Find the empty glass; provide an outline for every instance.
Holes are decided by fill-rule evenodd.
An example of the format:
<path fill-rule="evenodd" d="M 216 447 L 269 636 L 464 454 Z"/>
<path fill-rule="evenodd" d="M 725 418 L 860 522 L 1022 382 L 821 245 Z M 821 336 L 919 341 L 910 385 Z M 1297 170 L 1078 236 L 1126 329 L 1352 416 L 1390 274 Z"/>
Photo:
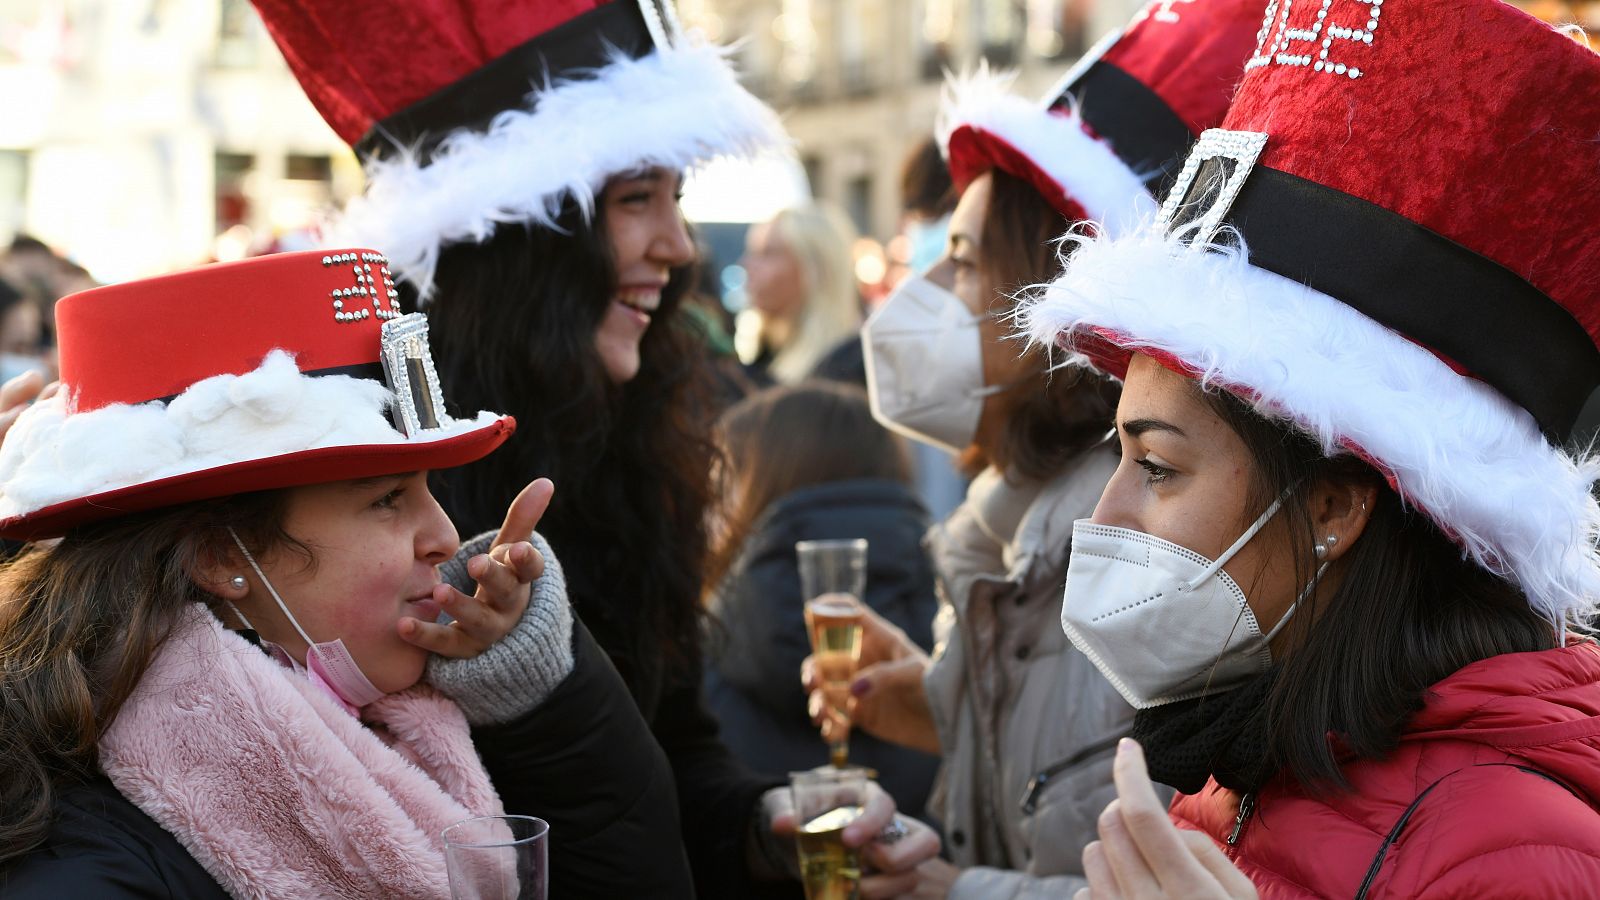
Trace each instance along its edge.
<path fill-rule="evenodd" d="M 533 817 L 508 815 L 479 817 L 456 823 L 442 832 L 446 847 L 447 872 L 453 900 L 547 900 L 547 841 L 549 826 L 545 821 Z"/>

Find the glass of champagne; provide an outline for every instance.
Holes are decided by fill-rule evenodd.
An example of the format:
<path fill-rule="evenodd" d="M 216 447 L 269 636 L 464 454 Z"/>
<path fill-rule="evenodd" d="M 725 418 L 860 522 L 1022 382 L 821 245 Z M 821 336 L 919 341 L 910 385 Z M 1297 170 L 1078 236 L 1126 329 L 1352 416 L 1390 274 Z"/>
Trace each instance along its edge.
<path fill-rule="evenodd" d="M 801 876 L 807 900 L 857 900 L 861 869 L 858 850 L 845 847 L 842 838 L 843 829 L 863 812 L 869 778 L 863 769 L 823 768 L 790 774 L 793 804 L 797 826 L 796 837 Z"/>
<path fill-rule="evenodd" d="M 850 682 L 859 666 L 862 638 L 862 616 L 859 605 L 865 586 L 868 542 L 864 539 L 801 541 L 796 544 L 803 596 L 806 602 L 805 615 L 812 643 L 813 661 L 833 718 L 844 725 L 849 725 Z M 848 763 L 848 737 L 830 742 L 830 762 L 841 769 Z"/>
<path fill-rule="evenodd" d="M 543 820 L 528 816 L 505 815 L 477 817 L 459 822 L 444 830 L 447 871 L 452 900 L 547 900 L 548 881 L 547 862 L 549 825 Z"/>

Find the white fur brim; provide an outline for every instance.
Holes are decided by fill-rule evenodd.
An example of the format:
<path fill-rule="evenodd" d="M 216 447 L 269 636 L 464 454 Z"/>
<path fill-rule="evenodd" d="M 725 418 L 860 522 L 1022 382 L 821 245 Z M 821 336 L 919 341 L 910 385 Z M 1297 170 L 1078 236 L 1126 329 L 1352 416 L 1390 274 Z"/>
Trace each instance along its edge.
<path fill-rule="evenodd" d="M 1014 75 L 993 73 L 982 65 L 972 74 L 946 81 L 935 131 L 948 160 L 950 137 L 960 128 L 972 129 L 987 139 L 999 139 L 1029 160 L 1113 236 L 1123 236 L 1154 215 L 1158 206 L 1144 178 L 1128 167 L 1106 141 L 1090 135 L 1077 112 L 1050 112 L 1044 104 L 1023 99 L 1010 91 Z"/>
<path fill-rule="evenodd" d="M 486 241 L 500 223 L 528 223 L 550 227 L 568 198 L 574 198 L 588 211 L 608 177 L 655 166 L 682 170 L 724 155 L 751 156 L 764 149 L 788 145 L 776 113 L 741 87 L 723 49 L 702 42 L 659 51 L 635 60 L 618 54 L 591 78 L 559 81 L 529 94 L 527 108 L 502 112 L 485 132 L 461 130 L 445 138 L 425 166 L 410 152 L 369 163 L 366 189 L 327 230 L 327 246 L 371 246 L 386 254 L 395 273 L 415 286 L 424 299 L 431 294 L 439 251 L 448 244 Z"/>
<path fill-rule="evenodd" d="M 168 403 L 114 404 L 88 412 L 68 414 L 66 397 L 61 393 L 24 411 L 0 445 L 0 520 L 22 515 L 62 502 L 211 468 L 326 447 L 433 443 L 493 425 L 499 417 L 485 411 L 472 420 L 452 420 L 411 440 L 395 429 L 388 411 L 394 395 L 382 383 L 343 375 L 312 376 L 301 373 L 287 352 L 275 349 L 256 370 L 242 375 L 218 375 L 195 383 Z"/>
<path fill-rule="evenodd" d="M 1075 336 L 1100 331 L 1122 349 L 1158 351 L 1192 368 L 1202 382 L 1231 389 L 1266 414 L 1288 419 L 1318 440 L 1327 454 L 1355 451 L 1381 467 L 1402 496 L 1451 535 L 1477 564 L 1518 584 L 1536 610 L 1558 624 L 1587 619 L 1600 601 L 1600 561 L 1594 552 L 1600 531 L 1600 507 L 1589 491 L 1600 469 L 1593 457 L 1573 458 L 1546 441 L 1530 414 L 1481 381 L 1460 375 L 1422 347 L 1323 293 L 1251 265 L 1244 250 L 1214 247 L 1201 252 L 1147 232 L 1116 241 L 1069 234 L 1070 263 L 1062 277 L 1039 293 L 1020 313 L 1033 340 L 1073 350 Z M 1088 364 L 1083 353 L 1072 353 L 1071 363 Z"/>

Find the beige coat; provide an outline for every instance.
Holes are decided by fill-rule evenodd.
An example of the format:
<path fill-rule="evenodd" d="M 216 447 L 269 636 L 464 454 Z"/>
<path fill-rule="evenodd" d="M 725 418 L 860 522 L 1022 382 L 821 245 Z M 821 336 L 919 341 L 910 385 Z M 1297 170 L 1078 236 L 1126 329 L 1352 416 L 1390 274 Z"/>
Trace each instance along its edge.
<path fill-rule="evenodd" d="M 963 872 L 950 895 L 953 900 L 1068 896 L 1083 885 L 1081 851 L 1096 835 L 1096 819 L 1115 794 L 1110 767 L 1116 740 L 1130 732 L 1134 711 L 1062 633 L 1060 615 L 1073 521 L 1090 516 L 1117 462 L 1108 446 L 1092 449 L 1049 484 L 1011 485 L 991 469 L 976 478 L 963 505 L 929 533 L 926 543 L 940 575 L 941 609 L 935 623 L 936 655 L 924 682 L 944 751 L 944 766 L 928 810 L 943 822 L 948 850 Z"/>

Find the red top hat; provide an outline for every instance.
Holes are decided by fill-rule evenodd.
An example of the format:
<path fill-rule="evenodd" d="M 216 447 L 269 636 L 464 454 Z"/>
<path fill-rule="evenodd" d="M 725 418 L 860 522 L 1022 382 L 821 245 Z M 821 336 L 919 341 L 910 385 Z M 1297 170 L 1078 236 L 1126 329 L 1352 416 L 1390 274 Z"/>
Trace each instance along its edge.
<path fill-rule="evenodd" d="M 1552 621 L 1589 614 L 1600 599 L 1600 566 L 1594 553 L 1600 510 L 1588 491 L 1594 467 L 1557 449 L 1600 380 L 1600 139 L 1600 56 L 1514 7 L 1492 0 L 1273 0 L 1224 128 L 1207 132 L 1186 161 L 1153 232 L 1113 241 L 1081 239 L 1068 271 L 1031 311 L 1034 334 L 1058 340 L 1120 377 L 1133 350 L 1237 391 L 1271 414 L 1287 417 L 1334 449 L 1360 453 L 1485 567 L 1513 580 Z"/>
<path fill-rule="evenodd" d="M 484 412 L 467 421 L 448 416 L 428 348 L 426 318 L 398 312 L 386 258 L 368 249 L 274 255 L 85 291 L 62 299 L 56 309 L 63 391 L 23 413 L 0 446 L 0 536 L 22 540 L 56 536 L 81 523 L 147 509 L 252 491 L 455 466 L 481 458 L 505 440 L 515 428 L 513 419 Z"/>
<path fill-rule="evenodd" d="M 1038 105 L 1008 93 L 1010 77 L 993 78 L 982 69 L 976 77 L 953 81 L 947 88 L 938 128 L 954 182 L 959 190 L 994 167 L 1030 182 L 1063 216 L 1073 220 L 1093 219 L 1114 234 L 1125 233 L 1156 212 L 1150 184 L 1171 175 L 1201 131 L 1220 124 L 1255 42 L 1261 16 L 1261 0 L 1153 0 L 1122 30 L 1103 38 Z"/>
<path fill-rule="evenodd" d="M 723 50 L 683 34 L 671 0 L 546 0 L 510 4 L 501 0 L 419 0 L 400 4 L 378 0 L 253 0 L 274 39 L 315 107 L 366 162 L 368 182 L 364 197 L 352 203 L 334 229 L 335 241 L 381 247 L 398 273 L 428 295 L 440 246 L 486 240 L 503 221 L 550 225 L 566 201 L 575 197 L 587 210 L 596 191 L 614 174 L 656 165 L 680 170 L 722 154 L 746 154 L 786 142 L 774 113 L 740 86 Z"/>

